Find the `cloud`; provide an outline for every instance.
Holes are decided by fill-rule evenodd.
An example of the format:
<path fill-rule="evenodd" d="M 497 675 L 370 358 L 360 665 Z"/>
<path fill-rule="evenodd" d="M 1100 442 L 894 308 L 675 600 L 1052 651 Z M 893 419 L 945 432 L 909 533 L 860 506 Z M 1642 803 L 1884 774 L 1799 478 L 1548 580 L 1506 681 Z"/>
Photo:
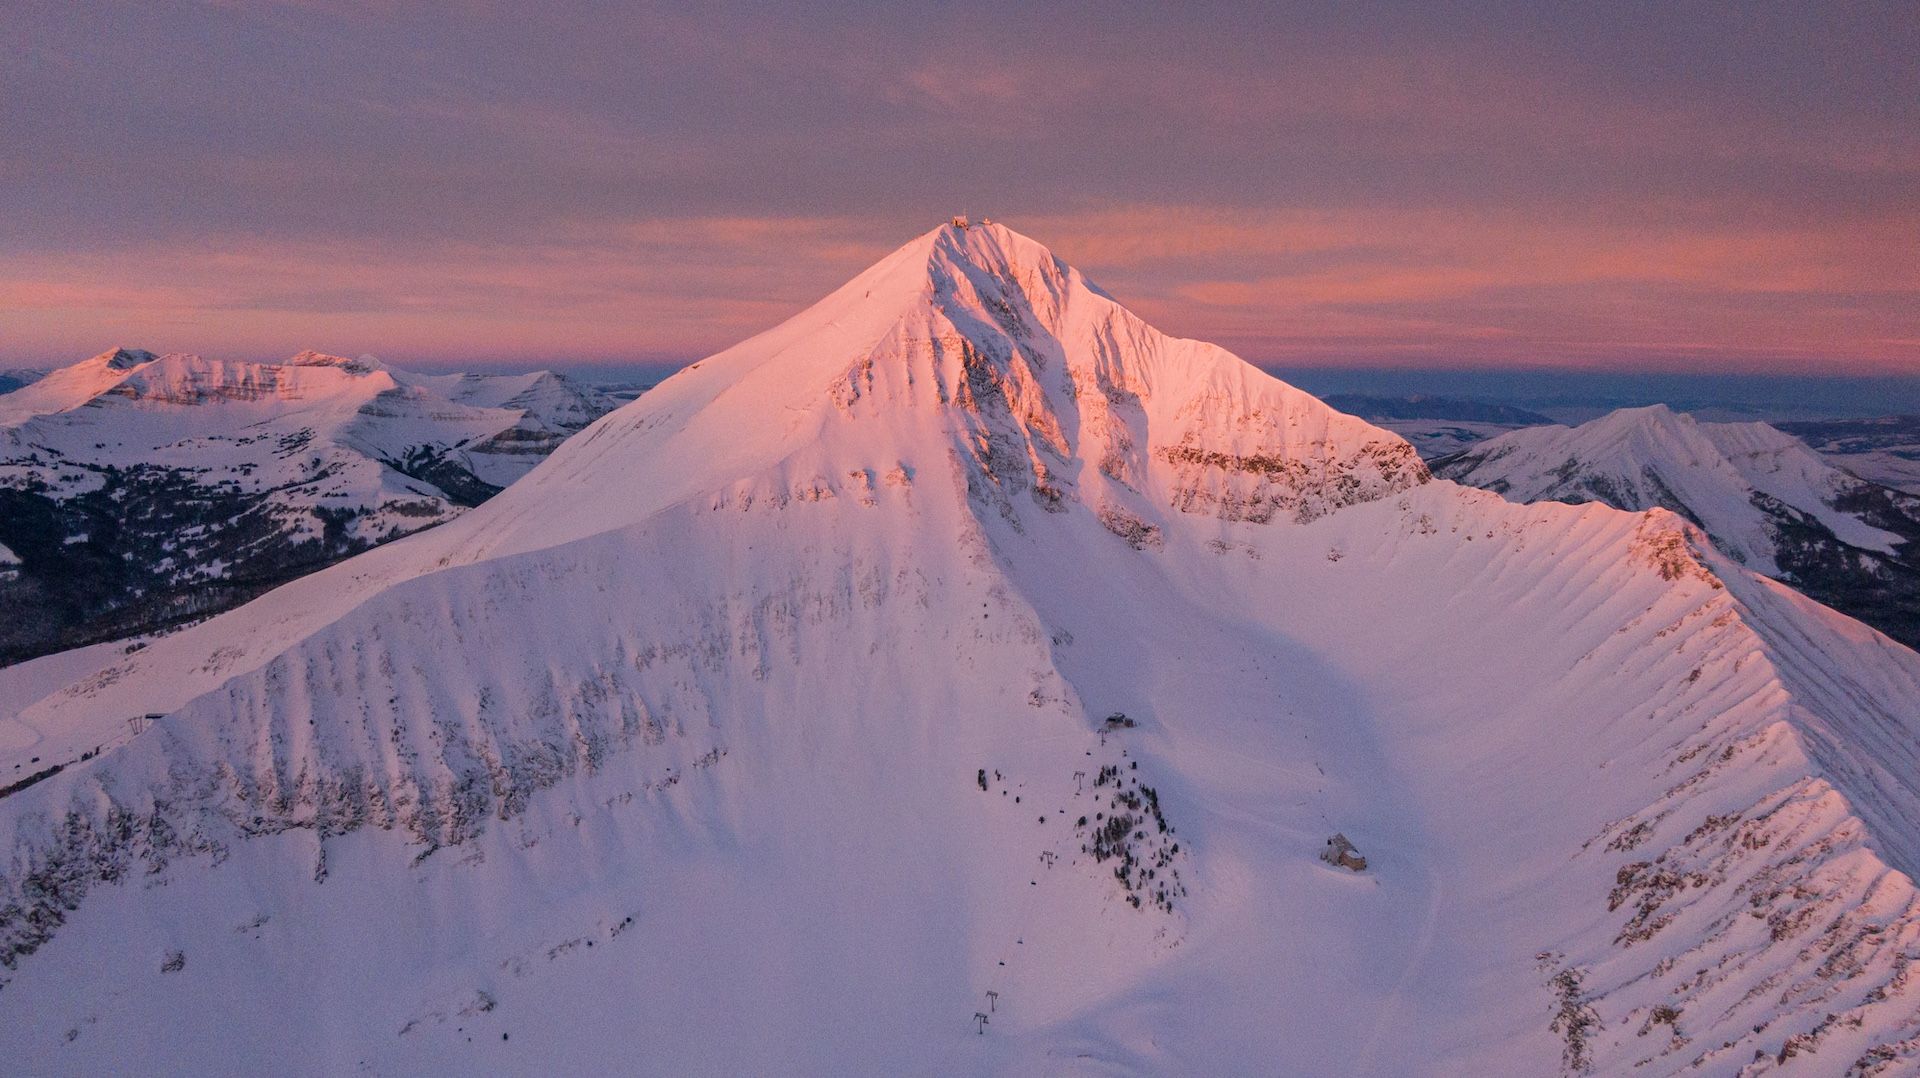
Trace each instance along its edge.
<path fill-rule="evenodd" d="M 1235 213 L 1212 208 L 1130 206 L 1009 222 L 1039 237 L 1167 331 L 1219 341 L 1259 362 L 1593 365 L 1610 357 L 1661 367 L 1690 364 L 1762 370 L 1793 364 L 1893 371 L 1911 365 L 1920 328 L 1920 272 L 1910 262 L 1911 223 L 1862 224 L 1852 231 L 1806 233 L 1727 225 L 1621 230 L 1603 217 L 1540 222 L 1523 213 Z M 7 356 L 43 361 L 92 353 L 104 337 L 221 354 L 272 355 L 306 346 L 377 352 L 426 365 L 562 356 L 577 362 L 698 358 L 779 322 L 933 222 L 899 224 L 864 218 L 713 217 L 576 222 L 541 240 L 513 245 L 441 241 L 293 243 L 235 238 L 210 250 L 151 249 L 0 260 L 0 306 L 17 341 L 54 340 L 55 349 Z"/>
<path fill-rule="evenodd" d="M 161 1 L 111 10 L 25 4 L 0 47 L 0 354 L 39 359 L 90 347 L 110 327 L 166 326 L 168 347 L 279 351 L 338 334 L 379 352 L 696 356 L 765 326 L 943 216 L 966 209 L 1009 219 L 1087 269 L 1170 329 L 1223 339 L 1254 358 L 1284 354 L 1354 362 L 1416 353 L 1478 362 L 1662 355 L 1730 365 L 1783 355 L 1913 367 L 1920 129 L 1920 23 L 1893 10 L 1645 8 L 1633 14 L 1500 0 L 1470 12 L 1300 4 L 1072 5 L 709 7 L 698 13 L 471 2 L 429 6 L 321 0 L 265 5 Z"/>

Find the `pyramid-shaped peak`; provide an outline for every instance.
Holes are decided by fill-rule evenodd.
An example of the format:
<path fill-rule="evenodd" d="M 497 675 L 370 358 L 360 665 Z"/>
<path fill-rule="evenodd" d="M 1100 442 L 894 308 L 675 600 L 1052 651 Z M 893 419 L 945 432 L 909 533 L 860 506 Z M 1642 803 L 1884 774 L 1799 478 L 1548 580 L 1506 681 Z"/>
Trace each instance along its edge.
<path fill-rule="evenodd" d="M 924 232 L 782 324 L 683 370 L 631 406 L 596 439 L 557 453 L 549 467 L 554 507 L 520 506 L 531 541 L 547 544 L 581 536 L 562 520 L 605 524 L 614 514 L 580 514 L 558 504 L 572 490 L 625 484 L 669 430 L 714 449 L 674 477 L 683 497 L 755 488 L 772 483 L 759 469 L 816 468 L 824 491 L 840 476 L 961 466 L 968 506 L 1003 521 L 1088 507 L 1133 541 L 1153 532 L 1128 525 L 1165 510 L 1263 522 L 1304 520 L 1422 483 L 1429 477 L 1411 447 L 1397 436 L 1333 409 L 1212 344 L 1163 335 L 1037 241 L 1003 225 L 951 222 Z M 536 483 L 503 496 L 497 512 L 548 496 Z"/>
<path fill-rule="evenodd" d="M 701 382 L 727 383 L 736 402 L 779 400 L 786 411 L 796 407 L 793 385 L 832 386 L 836 406 L 915 402 L 929 385 L 939 401 L 962 405 L 978 391 L 990 387 L 1017 400 L 1022 423 L 1039 420 L 1045 413 L 1071 413 L 1088 380 L 1120 398 L 1216 396 L 1270 416 L 1291 408 L 1327 412 L 1325 405 L 1214 345 L 1164 335 L 1040 242 L 1002 223 L 955 218 L 915 237 L 788 321 L 688 369 Z M 1355 420 L 1354 437 L 1398 442 L 1397 437 Z M 765 379 L 765 392 L 743 390 L 749 379 Z"/>
<path fill-rule="evenodd" d="M 1667 404 L 1661 403 L 1645 406 L 1619 409 L 1595 418 L 1575 428 L 1597 434 L 1603 433 L 1618 434 L 1654 431 L 1677 431 L 1691 428 L 1695 425 L 1690 415 L 1673 411 Z"/>
<path fill-rule="evenodd" d="M 922 239 L 928 241 L 928 267 L 937 280 L 944 270 L 969 269 L 1005 278 L 1028 281 L 1044 279 L 1059 285 L 1072 278 L 1104 297 L 1105 292 L 1091 285 L 1084 275 L 1039 241 L 998 222 L 983 221 L 964 225 L 950 223 L 935 229 Z"/>
<path fill-rule="evenodd" d="M 793 329 L 834 321 L 846 329 L 848 318 L 884 330 L 900 321 L 915 322 L 930 316 L 973 338 L 975 329 L 991 334 L 995 326 L 1013 333 L 1016 325 L 1045 334 L 1060 330 L 1058 319 L 1076 302 L 1112 308 L 1128 320 L 1138 322 L 1105 292 L 1039 241 L 995 221 L 965 222 L 957 217 L 908 241 L 791 323 Z"/>
<path fill-rule="evenodd" d="M 995 279 L 1029 285 L 1043 280 L 1056 290 L 1075 279 L 1102 296 L 1106 295 L 1042 243 L 1001 223 L 988 221 L 961 223 L 966 219 L 956 218 L 908 241 L 850 281 L 837 295 L 853 295 L 877 299 L 890 294 L 908 297 L 933 296 L 951 298 L 959 282 L 970 279 L 982 285 Z"/>

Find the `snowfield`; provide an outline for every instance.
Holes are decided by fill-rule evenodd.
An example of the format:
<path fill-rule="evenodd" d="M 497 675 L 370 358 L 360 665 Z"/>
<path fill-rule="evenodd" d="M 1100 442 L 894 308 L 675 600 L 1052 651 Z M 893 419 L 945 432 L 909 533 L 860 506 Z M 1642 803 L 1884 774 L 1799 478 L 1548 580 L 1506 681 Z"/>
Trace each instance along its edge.
<path fill-rule="evenodd" d="M 450 523 L 373 550 L 114 661 L 26 707 L 19 721 L 50 737 L 160 715 L 139 734 L 0 799 L 1 1050 L 21 1073 L 159 1072 L 1021 1074 L 1913 1073 L 1920 1001 L 1908 972 L 1920 935 L 1911 871 L 1920 860 L 1920 656 L 1736 564 L 1674 513 L 1507 501 L 1430 477 L 1409 445 L 1203 344 L 1159 335 L 1029 238 L 986 224 L 930 231 L 791 321 L 686 370 L 566 443 L 520 483 Z M 1318 856 L 1338 831 L 1368 859 L 1356 874 Z"/>

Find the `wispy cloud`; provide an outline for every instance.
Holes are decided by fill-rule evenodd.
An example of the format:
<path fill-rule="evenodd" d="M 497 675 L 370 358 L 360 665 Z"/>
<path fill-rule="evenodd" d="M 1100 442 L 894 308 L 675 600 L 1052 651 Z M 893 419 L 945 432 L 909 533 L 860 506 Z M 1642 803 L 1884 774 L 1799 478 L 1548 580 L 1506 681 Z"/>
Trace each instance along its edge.
<path fill-rule="evenodd" d="M 1316 4 L 1102 9 L 988 3 L 962 15 L 944 6 L 598 12 L 474 2 L 440 6 L 328 1 L 217 5 L 164 2 L 103 14 L 50 7 L 22 12 L 0 50 L 0 356 L 41 360 L 164 331 L 163 347 L 270 352 L 310 344 L 441 357 L 700 355 L 765 326 L 951 211 L 992 212 L 1046 241 L 1170 330 L 1222 340 L 1255 359 L 1396 360 L 1920 366 L 1914 250 L 1920 248 L 1920 25 L 1891 11 L 1651 9 L 1635 19 L 1511 0 L 1443 17 L 1415 4 L 1363 13 Z"/>

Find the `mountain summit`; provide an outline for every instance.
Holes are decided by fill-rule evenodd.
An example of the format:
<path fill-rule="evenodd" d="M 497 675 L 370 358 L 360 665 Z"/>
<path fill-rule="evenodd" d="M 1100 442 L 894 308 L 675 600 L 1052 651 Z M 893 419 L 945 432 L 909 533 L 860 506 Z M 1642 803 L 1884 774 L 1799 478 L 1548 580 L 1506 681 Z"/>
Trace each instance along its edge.
<path fill-rule="evenodd" d="M 960 469 L 969 499 L 1015 525 L 1029 514 L 1082 503 L 1117 523 L 1166 502 L 1236 520 L 1304 519 L 1427 481 L 1427 472 L 1407 443 L 1263 374 L 1215 345 L 1167 337 L 1147 325 L 1037 243 L 999 224 L 940 227 L 908 243 L 809 309 L 769 331 L 693 365 L 649 393 L 646 407 L 623 409 L 521 498 L 550 504 L 491 529 L 484 550 L 560 541 L 639 519 L 673 498 L 717 485 L 738 499 L 850 496 L 857 500 L 911 456 L 925 466 Z M 631 491 L 627 498 L 589 507 L 549 503 L 600 483 Z M 634 480 L 659 470 L 651 463 L 670 443 L 678 453 L 673 478 L 659 494 Z"/>
<path fill-rule="evenodd" d="M 685 371 L 571 439 L 523 480 L 464 516 L 300 580 L 42 698 L 0 733 L 23 782 L 0 800 L 3 1047 L 27 1069 L 88 1071 L 139 1047 L 162 1068 L 262 1069 L 295 1057 L 329 1070 L 725 1073 L 1731 1073 L 1758 1066 L 1911 1070 L 1920 1033 L 1909 973 L 1920 924 L 1911 874 L 1920 864 L 1920 658 L 1873 632 L 1741 568 L 1674 513 L 1507 501 L 1429 477 L 1408 445 L 1207 345 L 1160 335 L 1037 243 L 999 226 L 941 227 L 910 242 L 810 309 Z M 196 1037 L 181 1011 L 224 1016 L 218 1044 Z"/>

